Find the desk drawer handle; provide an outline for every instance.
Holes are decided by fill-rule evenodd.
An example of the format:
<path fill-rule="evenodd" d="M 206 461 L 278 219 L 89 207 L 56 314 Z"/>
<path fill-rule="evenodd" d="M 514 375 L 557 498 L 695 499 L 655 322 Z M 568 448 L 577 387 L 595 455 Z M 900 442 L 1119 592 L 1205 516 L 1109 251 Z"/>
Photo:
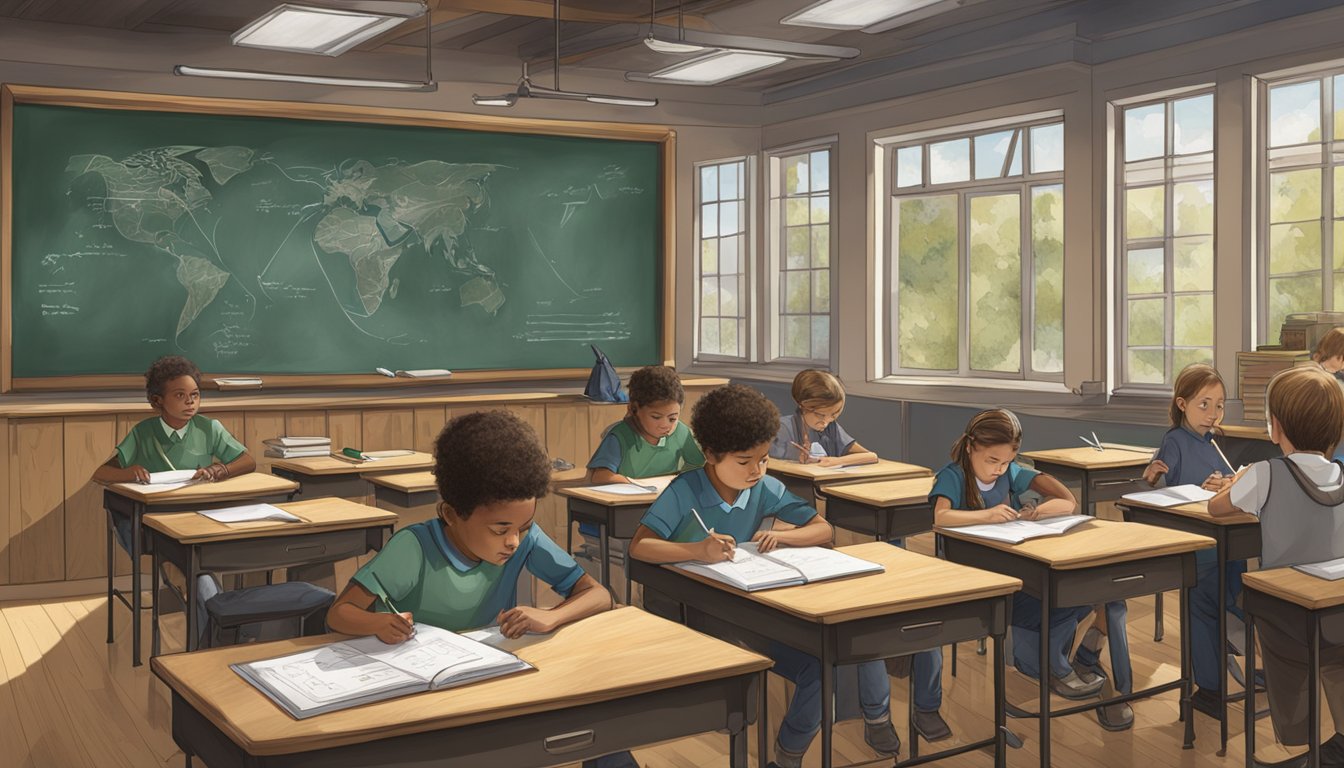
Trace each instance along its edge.
<path fill-rule="evenodd" d="M 551 754 L 563 754 L 579 750 L 592 745 L 595 740 L 595 735 L 592 729 L 547 737 L 543 743 L 544 749 Z"/>
<path fill-rule="evenodd" d="M 324 553 L 326 548 L 324 544 L 303 544 L 299 545 L 286 545 L 286 552 L 298 552 L 308 550 L 318 550 L 319 554 Z"/>
<path fill-rule="evenodd" d="M 1098 488 L 1103 487 L 1121 485 L 1126 485 L 1134 483 L 1135 479 L 1120 479 L 1116 480 L 1106 480 L 1094 481 L 1093 486 Z"/>
<path fill-rule="evenodd" d="M 1124 577 L 1117 577 L 1112 579 L 1113 583 L 1117 583 L 1141 580 L 1146 577 L 1142 574 L 1133 575 Z"/>
<path fill-rule="evenodd" d="M 941 626 L 944 621 L 931 621 L 918 624 L 905 626 L 901 628 L 902 632 L 910 631 L 927 628 Z"/>

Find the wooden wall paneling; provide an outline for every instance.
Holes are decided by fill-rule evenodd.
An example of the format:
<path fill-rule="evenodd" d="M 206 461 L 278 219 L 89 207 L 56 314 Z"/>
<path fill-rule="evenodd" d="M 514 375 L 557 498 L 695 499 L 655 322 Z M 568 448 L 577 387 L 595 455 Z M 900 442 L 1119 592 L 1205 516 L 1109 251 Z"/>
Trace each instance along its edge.
<path fill-rule="evenodd" d="M 601 441 L 602 435 L 607 428 L 623 419 L 628 411 L 628 404 L 588 403 L 588 427 L 591 450 L 588 458 L 591 458 L 591 451 L 596 451 Z M 687 412 L 683 407 L 683 415 Z"/>
<path fill-rule="evenodd" d="M 0 499 L 7 509 L 13 509 L 17 504 L 17 488 L 12 481 L 11 468 L 12 463 L 9 420 L 0 417 L 0 478 L 4 479 L 7 492 Z M 13 538 L 8 514 L 0 513 L 0 541 L 0 585 L 9 584 L 9 566 L 10 554 Z M 0 666 L 0 675 L 4 669 Z"/>
<path fill-rule="evenodd" d="M 245 413 L 240 411 L 232 411 L 208 414 L 207 415 L 217 420 L 233 437 L 241 442 L 246 431 L 246 422 Z M 256 453 L 264 452 L 264 445 Z"/>
<path fill-rule="evenodd" d="M 254 459 L 259 472 L 268 472 L 272 459 L 265 456 L 265 446 L 263 440 L 283 435 L 285 427 L 285 414 L 277 411 L 249 411 L 244 414 L 244 423 L 241 436 L 238 432 L 233 433 L 245 446 Z"/>
<path fill-rule="evenodd" d="M 17 489 L 17 503 L 10 506 L 9 572 L 10 582 L 16 584 L 63 580 L 65 571 L 64 479 L 63 462 L 63 418 L 42 418 L 10 421 L 11 458 L 10 485 Z"/>
<path fill-rule="evenodd" d="M 588 403 L 553 403 L 546 406 L 546 427 L 545 436 L 548 455 L 553 459 L 562 458 L 577 466 L 584 466 L 593 451 L 588 425 Z"/>
<path fill-rule="evenodd" d="M 432 454 L 435 440 L 447 422 L 447 409 L 443 406 L 426 406 L 415 408 L 413 413 L 414 449 Z"/>
<path fill-rule="evenodd" d="M 547 443 L 546 418 L 547 406 L 539 404 L 521 404 L 517 405 L 509 405 L 498 409 L 510 411 L 532 427 L 544 447 Z"/>
<path fill-rule="evenodd" d="M 285 436 L 302 436 L 306 437 L 327 435 L 327 419 L 326 412 L 321 410 L 313 411 L 297 411 L 287 412 L 285 416 Z"/>
<path fill-rule="evenodd" d="M 63 442 L 64 458 L 65 530 L 65 579 L 72 580 L 104 576 L 106 572 L 106 513 L 103 507 L 103 488 L 91 480 L 92 473 L 107 460 L 115 444 L 116 418 L 110 415 L 65 418 Z"/>
<path fill-rule="evenodd" d="M 338 451 L 345 447 L 352 447 L 359 448 L 363 447 L 362 424 L 362 412 L 358 410 L 328 410 L 327 415 L 327 421 L 328 433 L 331 439 L 333 450 Z"/>
<path fill-rule="evenodd" d="M 365 450 L 409 449 L 415 444 L 414 410 L 409 408 L 403 409 L 385 409 L 365 410 L 362 414 L 362 443 L 359 447 Z"/>
<path fill-rule="evenodd" d="M 116 417 L 116 432 L 115 436 L 116 444 L 119 444 L 130 432 L 132 428 L 147 416 L 142 415 L 118 414 Z"/>

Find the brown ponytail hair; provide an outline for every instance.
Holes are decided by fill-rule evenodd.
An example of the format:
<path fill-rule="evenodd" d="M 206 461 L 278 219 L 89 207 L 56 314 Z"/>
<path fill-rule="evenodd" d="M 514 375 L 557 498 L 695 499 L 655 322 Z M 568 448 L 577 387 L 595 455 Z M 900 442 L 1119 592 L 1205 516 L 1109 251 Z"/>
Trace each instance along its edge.
<path fill-rule="evenodd" d="M 970 461 L 970 453 L 973 448 L 1009 444 L 1016 451 L 1020 446 L 1022 438 L 1022 429 L 1018 418 L 1008 409 L 997 408 L 980 412 L 971 419 L 964 432 L 953 445 L 951 457 L 963 471 L 964 479 L 963 497 L 967 509 L 979 509 L 984 506 Z"/>
<path fill-rule="evenodd" d="M 1187 366 L 1180 371 L 1173 387 L 1173 395 L 1169 412 L 1172 428 L 1183 426 L 1185 415 L 1176 402 L 1178 398 L 1185 400 L 1188 407 L 1197 394 L 1206 387 L 1216 383 L 1226 391 L 1226 387 L 1217 370 L 1211 366 L 1203 363 L 1194 363 Z M 1215 433 L 1222 435 L 1221 428 L 1215 426 Z"/>

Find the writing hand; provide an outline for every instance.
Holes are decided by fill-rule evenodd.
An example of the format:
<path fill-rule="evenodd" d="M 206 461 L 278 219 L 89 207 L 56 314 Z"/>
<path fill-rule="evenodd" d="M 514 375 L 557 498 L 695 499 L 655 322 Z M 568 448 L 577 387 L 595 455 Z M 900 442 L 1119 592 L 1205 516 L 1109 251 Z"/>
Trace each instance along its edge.
<path fill-rule="evenodd" d="M 984 511 L 988 522 L 993 523 L 1009 522 L 1019 518 L 1019 513 L 1009 505 L 1005 504 L 999 504 Z"/>
<path fill-rule="evenodd" d="M 413 615 L 409 612 L 401 613 L 379 613 L 373 614 L 378 624 L 374 633 L 382 642 L 391 645 L 402 643 L 414 635 Z"/>
<path fill-rule="evenodd" d="M 1022 509 L 1018 513 L 1020 519 L 1032 521 L 1039 519 L 1040 515 L 1039 506 L 1035 503 L 1028 503 L 1023 505 Z"/>
<path fill-rule="evenodd" d="M 714 533 L 714 529 L 710 528 L 708 537 L 701 541 L 698 548 L 699 559 L 708 563 L 716 563 L 731 560 L 735 554 L 736 541 L 732 536 Z"/>
<path fill-rule="evenodd" d="M 1218 470 L 1211 473 L 1200 486 L 1205 490 L 1216 492 L 1220 490 L 1231 482 L 1231 477 L 1224 477 Z"/>
<path fill-rule="evenodd" d="M 141 465 L 134 465 L 126 469 L 129 474 L 129 481 L 145 484 L 150 482 L 150 472 Z"/>

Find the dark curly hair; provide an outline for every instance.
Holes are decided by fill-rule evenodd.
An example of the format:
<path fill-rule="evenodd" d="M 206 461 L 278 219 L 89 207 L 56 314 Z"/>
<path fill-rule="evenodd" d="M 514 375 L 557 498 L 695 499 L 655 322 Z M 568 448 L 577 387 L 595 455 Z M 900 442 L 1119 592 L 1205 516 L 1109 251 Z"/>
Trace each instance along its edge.
<path fill-rule="evenodd" d="M 780 416 L 777 407 L 757 390 L 741 384 L 730 384 L 712 390 L 698 400 L 692 410 L 691 425 L 697 441 L 706 453 L 721 454 L 744 451 L 773 440 L 780 427 Z"/>
<path fill-rule="evenodd" d="M 628 391 L 631 404 L 636 408 L 675 400 L 678 404 L 684 402 L 684 389 L 675 370 L 667 366 L 646 366 L 635 371 L 631 376 L 628 383 Z"/>
<path fill-rule="evenodd" d="M 452 419 L 437 436 L 434 451 L 435 459 L 434 474 L 439 495 L 462 519 L 468 518 L 479 507 L 503 501 L 514 501 L 544 497 L 549 487 L 551 471 L 549 459 L 532 428 L 516 416 L 506 411 L 483 411 L 465 414 Z"/>
<path fill-rule="evenodd" d="M 180 377 L 190 375 L 200 387 L 201 373 L 198 367 L 191 361 L 183 356 L 175 355 L 167 355 L 159 358 L 153 362 L 145 374 L 147 398 L 151 403 L 154 396 L 162 397 L 165 393 L 165 387 L 168 382 Z"/>

